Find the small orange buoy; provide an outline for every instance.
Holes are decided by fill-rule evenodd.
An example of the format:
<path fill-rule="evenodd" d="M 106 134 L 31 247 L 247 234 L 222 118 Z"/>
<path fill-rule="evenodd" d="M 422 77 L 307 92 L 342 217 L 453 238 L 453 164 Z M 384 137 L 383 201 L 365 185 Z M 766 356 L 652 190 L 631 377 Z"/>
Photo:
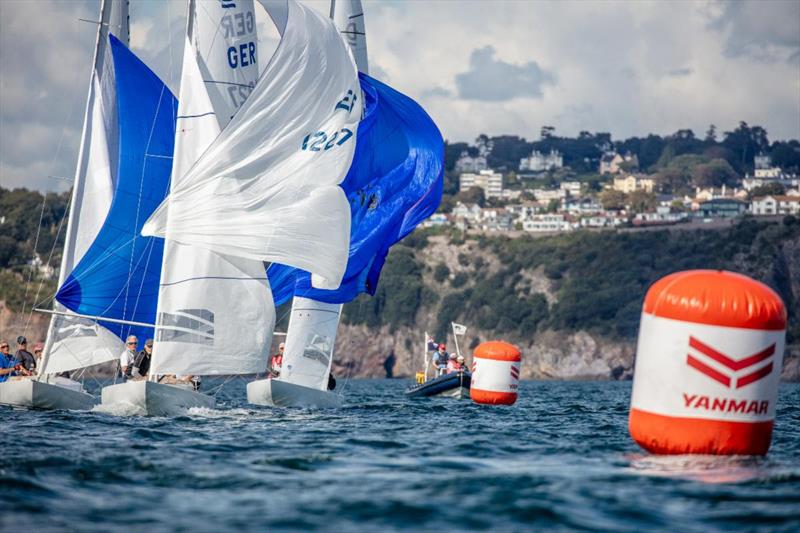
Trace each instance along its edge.
<path fill-rule="evenodd" d="M 695 270 L 676 273 L 663 278 L 651 286 L 645 298 L 637 347 L 629 423 L 630 434 L 639 445 L 652 453 L 670 454 L 763 455 L 767 453 L 771 439 L 784 346 L 787 315 L 782 299 L 769 287 L 743 275 L 722 271 Z"/>
<path fill-rule="evenodd" d="M 491 341 L 480 344 L 474 351 L 470 395 L 471 399 L 476 403 L 483 404 L 497 404 L 510 405 L 514 404 L 518 396 L 519 377 L 521 361 L 521 353 L 515 346 L 503 341 Z"/>

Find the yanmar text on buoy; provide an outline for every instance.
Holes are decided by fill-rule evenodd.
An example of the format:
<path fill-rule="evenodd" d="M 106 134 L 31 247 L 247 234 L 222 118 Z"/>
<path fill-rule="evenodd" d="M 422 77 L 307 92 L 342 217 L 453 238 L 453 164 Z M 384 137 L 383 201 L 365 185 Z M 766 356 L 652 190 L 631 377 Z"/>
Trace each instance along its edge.
<path fill-rule="evenodd" d="M 722 271 L 695 270 L 676 273 L 662 278 L 650 288 L 645 298 L 638 341 L 629 422 L 630 435 L 639 445 L 651 452 L 661 454 L 679 454 L 762 455 L 767 453 L 771 439 L 784 348 L 787 313 L 781 298 L 769 287 L 743 275 Z"/>
<path fill-rule="evenodd" d="M 518 396 L 519 378 L 521 359 L 521 353 L 515 346 L 503 341 L 493 341 L 480 344 L 473 352 L 473 364 L 471 381 L 470 396 L 473 401 L 480 404 L 497 404 L 510 405 L 514 404 Z"/>

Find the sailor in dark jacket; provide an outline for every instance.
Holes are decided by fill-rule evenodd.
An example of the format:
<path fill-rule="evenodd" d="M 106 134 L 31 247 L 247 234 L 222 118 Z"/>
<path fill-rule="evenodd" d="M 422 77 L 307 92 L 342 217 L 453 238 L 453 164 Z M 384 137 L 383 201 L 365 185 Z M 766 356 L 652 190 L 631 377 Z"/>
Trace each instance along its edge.
<path fill-rule="evenodd" d="M 149 369 L 151 360 L 153 343 L 153 339 L 147 339 L 143 349 L 135 356 L 133 364 L 133 371 L 132 373 L 135 378 L 137 375 L 141 377 L 146 377 L 149 372 Z"/>
<path fill-rule="evenodd" d="M 36 360 L 33 355 L 27 351 L 27 339 L 23 336 L 19 336 L 17 339 L 18 350 L 16 354 L 16 358 L 24 369 L 29 373 L 35 373 L 36 369 Z"/>

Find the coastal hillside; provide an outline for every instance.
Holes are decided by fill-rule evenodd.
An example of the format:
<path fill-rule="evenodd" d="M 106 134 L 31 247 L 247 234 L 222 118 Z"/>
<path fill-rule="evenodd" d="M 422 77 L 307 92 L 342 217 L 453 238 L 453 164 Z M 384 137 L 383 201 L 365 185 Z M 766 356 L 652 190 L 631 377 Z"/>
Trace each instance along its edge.
<path fill-rule="evenodd" d="M 483 340 L 501 338 L 519 344 L 524 354 L 523 376 L 529 378 L 575 379 L 624 379 L 631 375 L 640 308 L 648 286 L 662 276 L 678 270 L 697 268 L 720 268 L 744 273 L 768 284 L 782 296 L 789 310 L 790 322 L 785 379 L 800 379 L 800 219 L 790 216 L 765 219 L 744 216 L 724 225 L 681 225 L 663 229 L 582 230 L 552 235 L 517 232 L 463 232 L 449 226 L 417 230 L 391 251 L 374 297 L 362 296 L 345 306 L 336 349 L 337 375 L 384 377 L 388 365 L 395 375 L 411 375 L 422 366 L 424 332 L 454 344 L 449 328 L 451 320 L 469 326 L 461 347 L 465 352 Z M 29 312 L 34 304 L 49 307 L 55 290 L 67 196 L 0 189 L 0 338 L 11 340 L 23 333 L 35 342 L 45 338 L 48 316 Z M 285 328 L 289 308 L 278 309 L 279 329 Z M 385 361 L 394 353 L 394 367 Z"/>
<path fill-rule="evenodd" d="M 600 232 L 580 231 L 564 235 L 540 237 L 525 235 L 514 238 L 457 232 L 416 232 L 391 252 L 375 297 L 363 296 L 346 306 L 336 348 L 340 365 L 361 376 L 383 376 L 386 355 L 395 352 L 394 374 L 409 375 L 422 365 L 424 331 L 453 344 L 449 326 L 451 320 L 469 326 L 462 348 L 470 349 L 483 340 L 501 338 L 518 344 L 524 352 L 523 375 L 528 378 L 574 379 L 625 379 L 631 375 L 642 300 L 650 283 L 674 271 L 697 268 L 726 269 L 746 274 L 769 285 L 781 295 L 789 311 L 790 322 L 784 379 L 799 379 L 800 321 L 800 219 L 787 217 L 775 222 L 746 218 L 722 229 L 621 230 Z"/>

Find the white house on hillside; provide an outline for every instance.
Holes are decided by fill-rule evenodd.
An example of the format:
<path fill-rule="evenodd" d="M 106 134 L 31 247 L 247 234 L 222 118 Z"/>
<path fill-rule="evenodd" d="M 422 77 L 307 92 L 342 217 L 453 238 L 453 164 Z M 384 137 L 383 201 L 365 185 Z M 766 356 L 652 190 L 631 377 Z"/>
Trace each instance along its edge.
<path fill-rule="evenodd" d="M 535 149 L 528 158 L 523 158 L 520 160 L 519 171 L 543 172 L 563 168 L 563 155 L 556 150 L 551 150 L 549 154 L 543 154 Z"/>
<path fill-rule="evenodd" d="M 769 195 L 764 197 L 757 197 L 752 200 L 750 207 L 750 212 L 754 215 L 800 215 L 800 196 Z"/>
<path fill-rule="evenodd" d="M 458 159 L 455 164 L 455 171 L 458 173 L 470 172 L 475 173 L 488 169 L 487 158 L 483 155 L 478 155 L 474 157 L 470 156 L 467 151 L 462 151 Z"/>

